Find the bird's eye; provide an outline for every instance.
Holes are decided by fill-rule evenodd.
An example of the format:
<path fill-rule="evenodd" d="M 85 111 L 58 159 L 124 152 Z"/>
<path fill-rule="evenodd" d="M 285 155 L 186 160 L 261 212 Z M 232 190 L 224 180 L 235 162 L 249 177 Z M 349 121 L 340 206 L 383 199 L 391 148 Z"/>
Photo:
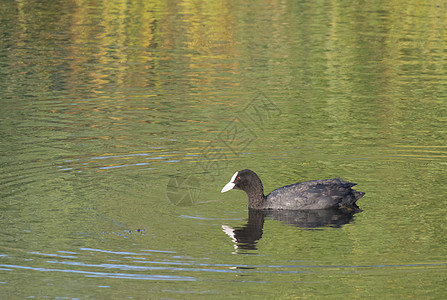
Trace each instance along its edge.
<path fill-rule="evenodd" d="M 238 177 L 235 179 L 239 180 L 242 178 Z"/>

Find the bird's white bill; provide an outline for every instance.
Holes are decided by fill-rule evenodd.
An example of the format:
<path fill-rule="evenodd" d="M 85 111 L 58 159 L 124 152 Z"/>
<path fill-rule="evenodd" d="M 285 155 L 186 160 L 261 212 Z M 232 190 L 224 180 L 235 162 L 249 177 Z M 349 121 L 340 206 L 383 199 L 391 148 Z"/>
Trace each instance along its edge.
<path fill-rule="evenodd" d="M 237 171 L 232 177 L 229 183 L 228 183 L 222 188 L 221 193 L 227 192 L 228 191 L 234 188 L 235 184 L 234 182 L 236 177 L 238 173 Z"/>
<path fill-rule="evenodd" d="M 221 192 L 222 193 L 226 192 L 234 188 L 235 184 L 232 182 L 227 183 L 222 189 Z"/>

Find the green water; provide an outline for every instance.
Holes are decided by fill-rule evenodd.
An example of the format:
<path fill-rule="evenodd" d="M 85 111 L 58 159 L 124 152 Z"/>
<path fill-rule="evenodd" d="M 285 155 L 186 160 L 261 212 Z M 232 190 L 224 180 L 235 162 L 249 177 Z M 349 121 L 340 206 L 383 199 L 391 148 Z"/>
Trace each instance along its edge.
<path fill-rule="evenodd" d="M 446 177 L 447 155 L 446 132 L 447 111 L 446 26 L 447 6 L 441 1 L 334 1 L 330 2 L 298 1 L 3 1 L 0 5 L 0 299 L 243 299 L 441 299 L 446 297 L 447 256 Z M 254 224 L 248 217 L 246 195 L 239 191 L 219 192 L 235 172 L 246 167 L 256 171 L 263 181 L 266 192 L 297 181 L 338 177 L 358 183 L 357 189 L 367 193 L 357 204 L 364 210 L 340 226 L 295 226 L 271 217 Z M 232 239 L 224 229 L 245 227 L 252 228 L 249 246 Z"/>

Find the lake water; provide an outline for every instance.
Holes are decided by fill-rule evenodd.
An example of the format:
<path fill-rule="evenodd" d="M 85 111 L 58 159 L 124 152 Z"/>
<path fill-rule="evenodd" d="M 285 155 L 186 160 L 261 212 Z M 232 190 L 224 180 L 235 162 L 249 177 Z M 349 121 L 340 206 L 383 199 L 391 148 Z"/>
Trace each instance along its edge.
<path fill-rule="evenodd" d="M 447 125 L 447 5 L 442 1 L 169 1 L 6 1 L 0 3 L 0 188 L 0 299 L 329 299 L 442 299 L 447 297 L 447 189 Z M 363 211 L 347 218 L 331 215 L 322 217 L 310 214 L 270 215 L 248 214 L 246 195 L 239 191 L 219 192 L 235 172 L 247 167 L 259 173 L 266 192 L 299 181 L 338 177 L 358 183 L 357 189 L 367 194 L 357 202 Z"/>

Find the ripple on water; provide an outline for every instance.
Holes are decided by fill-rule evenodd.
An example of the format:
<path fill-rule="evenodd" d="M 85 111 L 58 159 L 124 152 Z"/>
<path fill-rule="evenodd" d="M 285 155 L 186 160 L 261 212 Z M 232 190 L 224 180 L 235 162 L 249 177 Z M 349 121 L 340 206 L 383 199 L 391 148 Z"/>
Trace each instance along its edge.
<path fill-rule="evenodd" d="M 0 264 L 0 268 L 4 271 L 24 270 L 54 273 L 66 273 L 77 274 L 89 277 L 98 277 L 143 280 L 195 281 L 200 280 L 213 280 L 205 274 L 213 273 L 217 274 L 224 273 L 229 274 L 254 275 L 258 276 L 262 274 L 293 274 L 328 273 L 349 274 L 353 272 L 360 273 L 369 273 L 377 269 L 386 269 L 397 272 L 425 269 L 445 269 L 447 263 L 418 263 L 396 264 L 346 265 L 326 265 L 309 262 L 305 264 L 301 261 L 291 261 L 287 264 L 247 264 L 202 262 L 187 258 L 182 259 L 175 255 L 175 251 L 156 250 L 146 249 L 136 252 L 118 251 L 90 248 L 81 248 L 77 255 L 62 255 L 54 253 L 29 252 L 30 259 L 20 264 L 13 264 L 9 263 Z M 161 255 L 152 260 L 140 260 L 153 254 Z M 116 263 L 102 263 L 105 257 L 109 259 L 116 258 Z M 265 276 L 263 282 L 276 281 L 275 277 Z M 91 262 L 81 261 L 88 258 Z M 102 254 L 95 258 L 95 253 Z M 89 255 L 81 255 L 82 251 Z M 1 258 L 8 258 L 4 254 Z M 54 266 L 61 266 L 55 269 Z"/>

